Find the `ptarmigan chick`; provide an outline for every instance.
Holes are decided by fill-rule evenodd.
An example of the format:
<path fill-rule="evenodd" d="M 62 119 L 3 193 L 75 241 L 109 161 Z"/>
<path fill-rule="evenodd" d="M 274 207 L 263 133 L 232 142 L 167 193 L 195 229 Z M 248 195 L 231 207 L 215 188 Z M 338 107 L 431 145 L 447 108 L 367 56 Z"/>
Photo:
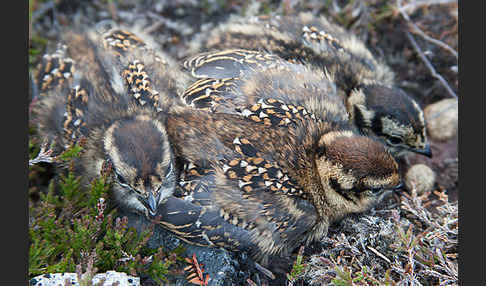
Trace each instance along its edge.
<path fill-rule="evenodd" d="M 201 35 L 193 41 L 190 54 L 194 54 L 208 51 L 216 53 L 223 50 L 240 48 L 249 50 L 269 52 L 286 60 L 294 62 L 305 62 L 331 74 L 334 78 L 339 93 L 345 100 L 350 119 L 362 133 L 380 138 L 397 157 L 411 151 L 430 157 L 431 151 L 427 137 L 423 111 L 416 101 L 395 85 L 393 73 L 389 67 L 375 58 L 362 41 L 342 28 L 330 22 L 322 16 L 318 17 L 308 13 L 300 13 L 295 15 L 282 16 L 240 17 L 231 17 L 229 21 Z"/>
<path fill-rule="evenodd" d="M 36 82 L 39 92 L 39 101 L 34 111 L 39 124 L 39 135 L 49 140 L 55 140 L 62 149 L 85 140 L 83 152 L 79 159 L 77 172 L 83 177 L 86 183 L 99 175 L 102 168 L 111 165 L 113 172 L 113 193 L 116 203 L 132 211 L 150 216 L 155 215 L 158 206 L 173 194 L 176 184 L 176 169 L 173 153 L 164 125 L 164 118 L 158 111 L 177 103 L 184 86 L 185 75 L 178 70 L 168 57 L 151 49 L 145 40 L 131 32 L 120 28 L 104 29 L 99 25 L 98 28 L 81 31 L 64 31 L 61 36 L 62 40 L 57 51 L 52 54 L 45 55 L 36 73 Z"/>
<path fill-rule="evenodd" d="M 182 165 L 179 182 L 181 189 L 163 205 L 159 209 L 160 217 L 153 220 L 176 234 L 185 241 L 199 245 L 223 247 L 235 251 L 249 251 L 252 257 L 265 264 L 270 256 L 286 256 L 298 245 L 319 239 L 326 235 L 329 224 L 334 222 L 349 214 L 363 212 L 370 208 L 392 189 L 401 186 L 397 164 L 382 143 L 357 133 L 350 124 L 342 100 L 335 94 L 327 97 L 327 105 L 321 105 L 320 116 L 300 105 L 289 104 L 282 100 L 289 94 L 302 93 L 302 98 L 327 90 L 332 85 L 323 80 L 303 82 L 288 79 L 294 74 L 285 70 L 269 68 L 261 71 L 255 70 L 253 83 L 238 90 L 255 99 L 255 104 L 242 102 L 239 113 L 216 113 L 193 109 L 171 112 L 167 116 L 167 134 Z"/>

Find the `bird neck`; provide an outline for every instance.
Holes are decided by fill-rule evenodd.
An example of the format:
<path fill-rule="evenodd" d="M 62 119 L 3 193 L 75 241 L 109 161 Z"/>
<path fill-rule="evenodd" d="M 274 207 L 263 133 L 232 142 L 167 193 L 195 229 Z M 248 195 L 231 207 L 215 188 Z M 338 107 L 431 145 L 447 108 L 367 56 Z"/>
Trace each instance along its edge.
<path fill-rule="evenodd" d="M 297 179 L 298 184 L 302 187 L 307 197 L 312 203 L 314 205 L 319 216 L 319 220 L 327 220 L 329 206 L 327 198 L 325 198 L 326 191 L 319 173 L 318 159 L 318 142 L 322 134 L 329 128 L 328 123 L 322 122 L 324 123 L 311 125 L 307 129 L 303 137 L 307 139 L 300 141 L 302 148 L 300 153 L 304 156 L 299 160 L 295 161 L 300 163 L 292 168 L 288 168 L 293 172 L 293 177 Z"/>
<path fill-rule="evenodd" d="M 303 187 L 304 191 L 315 207 L 320 219 L 327 217 L 325 210 L 327 208 L 326 201 L 322 199 L 322 193 L 325 192 L 322 185 L 319 174 L 318 174 L 315 160 L 312 160 L 312 166 L 303 171 L 303 169 L 296 171 L 300 173 L 297 177 L 299 182 L 299 185 Z"/>
<path fill-rule="evenodd" d="M 367 134 L 370 133 L 373 124 L 373 120 L 375 116 L 375 112 L 367 107 L 366 93 L 360 88 L 351 91 L 349 95 L 346 99 L 346 108 L 348 112 L 351 122 L 358 128 L 360 132 Z"/>

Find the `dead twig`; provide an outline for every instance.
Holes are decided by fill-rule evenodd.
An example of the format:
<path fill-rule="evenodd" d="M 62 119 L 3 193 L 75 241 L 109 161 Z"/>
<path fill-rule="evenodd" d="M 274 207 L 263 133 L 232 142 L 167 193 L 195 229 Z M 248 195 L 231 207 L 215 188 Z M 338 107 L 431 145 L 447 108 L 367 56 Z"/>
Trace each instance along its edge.
<path fill-rule="evenodd" d="M 434 44 L 439 46 L 444 49 L 448 51 L 455 56 L 456 59 L 458 59 L 458 53 L 451 47 L 445 43 L 429 36 L 424 32 L 413 22 L 411 20 L 409 16 L 405 11 L 404 6 L 401 5 L 402 0 L 397 0 L 397 8 L 403 17 L 407 22 L 409 26 L 413 33 L 417 34 L 426 40 Z M 429 2 L 431 1 L 426 1 Z"/>
<path fill-rule="evenodd" d="M 118 21 L 118 16 L 117 9 L 115 1 L 111 0 L 112 1 L 108 1 L 108 9 L 113 20 Z"/>
<path fill-rule="evenodd" d="M 189 283 L 198 285 L 203 286 L 207 286 L 210 278 L 209 274 L 204 275 L 204 272 L 203 265 L 199 263 L 197 259 L 195 254 L 193 254 L 192 258 L 185 258 L 186 262 L 190 264 L 190 265 L 183 269 L 186 271 L 189 271 L 189 275 L 185 278 L 187 279 Z"/>
<path fill-rule="evenodd" d="M 148 16 L 156 21 L 153 25 L 148 28 L 150 33 L 161 27 L 163 25 L 168 28 L 173 30 L 176 31 L 182 35 L 188 35 L 193 33 L 194 29 L 188 25 L 184 23 L 175 22 L 168 18 L 166 18 L 156 13 L 149 11 L 147 13 Z"/>
<path fill-rule="evenodd" d="M 268 277 L 272 279 L 273 279 L 277 278 L 275 276 L 271 271 L 266 268 L 255 262 L 255 268 L 264 274 Z"/>
<path fill-rule="evenodd" d="M 410 32 L 407 32 L 406 34 L 408 38 L 415 50 L 417 52 L 421 59 L 429 70 L 431 72 L 432 76 L 439 80 L 441 83 L 446 89 L 450 95 L 457 99 L 458 97 L 448 84 L 446 80 L 438 73 L 436 71 L 421 49 Z"/>
<path fill-rule="evenodd" d="M 390 264 L 391 264 L 391 261 L 384 255 L 374 248 L 370 246 L 368 246 L 366 247 L 378 256 Z"/>
<path fill-rule="evenodd" d="M 413 2 L 401 7 L 401 10 L 410 13 L 412 13 L 417 9 L 423 6 L 427 6 L 441 4 L 445 4 L 458 3 L 458 1 L 456 0 L 424 0 L 422 1 L 413 1 Z"/>
<path fill-rule="evenodd" d="M 54 162 L 55 159 L 56 158 L 51 156 L 53 152 L 53 150 L 49 148 L 50 149 L 46 150 L 47 144 L 48 143 L 44 143 L 41 147 L 39 152 L 35 159 L 30 159 L 29 162 L 29 166 L 31 166 L 37 164 L 41 162 L 51 163 Z"/>
<path fill-rule="evenodd" d="M 443 42 L 433 38 L 424 33 L 415 23 L 411 22 L 409 23 L 411 28 L 412 27 L 413 32 L 417 34 L 426 40 L 430 42 L 439 46 L 448 51 L 455 56 L 456 59 L 458 59 L 458 53 L 451 47 Z"/>
<path fill-rule="evenodd" d="M 440 4 L 456 2 L 458 1 L 435 1 L 431 0 L 427 1 L 415 2 L 402 6 L 402 0 L 396 0 L 397 9 L 406 21 L 411 31 L 419 35 L 424 39 L 445 49 L 453 54 L 458 59 L 458 53 L 452 48 L 446 44 L 425 34 L 416 24 L 412 22 L 409 16 L 405 11 L 411 10 L 415 10 L 411 8 L 425 5 Z M 431 73 L 433 77 L 439 80 L 441 84 L 445 87 L 449 94 L 456 98 L 458 97 L 444 78 L 438 73 L 436 71 L 419 46 L 412 35 L 407 31 L 407 36 L 412 45 L 424 63 Z"/>
<path fill-rule="evenodd" d="M 150 34 L 152 33 L 161 27 L 164 26 L 165 22 L 166 21 L 158 20 L 153 24 L 149 26 L 149 27 L 145 29 L 145 33 Z"/>

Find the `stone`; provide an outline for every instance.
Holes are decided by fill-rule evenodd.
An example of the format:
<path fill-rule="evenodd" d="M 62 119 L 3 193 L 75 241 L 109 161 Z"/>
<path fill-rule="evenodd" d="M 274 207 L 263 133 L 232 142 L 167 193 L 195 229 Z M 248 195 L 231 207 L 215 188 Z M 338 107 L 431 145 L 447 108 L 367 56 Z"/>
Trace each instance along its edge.
<path fill-rule="evenodd" d="M 192 258 L 194 253 L 199 263 L 204 265 L 204 275 L 209 274 L 208 285 L 215 286 L 241 285 L 246 284 L 246 279 L 255 271 L 253 261 L 243 253 L 233 253 L 223 249 L 208 247 L 201 247 L 185 243 L 179 239 L 169 231 L 159 226 L 155 226 L 152 235 L 147 243 L 148 248 L 157 249 L 162 246 L 164 250 L 169 252 L 182 245 L 185 250 L 182 254 L 183 257 Z M 123 217 L 125 215 L 128 219 L 128 226 L 136 229 L 139 233 L 152 224 L 145 217 L 121 210 L 119 210 L 118 215 Z M 194 285 L 189 283 L 185 277 L 189 274 L 186 272 L 181 275 L 167 275 L 169 285 L 174 285 L 178 286 L 187 285 Z M 157 285 L 149 281 L 141 281 L 145 285 Z"/>
<path fill-rule="evenodd" d="M 46 274 L 40 275 L 35 277 L 30 280 L 29 285 L 34 286 L 54 286 L 65 285 L 66 280 L 69 280 L 73 286 L 79 285 L 77 275 L 76 273 L 52 273 L 50 274 Z M 105 273 L 99 273 L 94 276 L 92 280 L 92 285 L 96 285 L 98 283 L 104 278 L 106 279 L 103 286 L 110 286 L 117 282 L 119 283 L 118 286 L 140 286 L 140 278 L 127 275 L 126 273 L 113 271 L 108 271 Z"/>
<path fill-rule="evenodd" d="M 415 164 L 409 169 L 405 175 L 405 186 L 411 191 L 414 187 L 418 195 L 422 194 L 425 192 L 432 191 L 434 187 L 436 176 L 434 172 L 431 168 L 424 164 Z"/>
<path fill-rule="evenodd" d="M 455 99 L 444 99 L 429 105 L 424 109 L 424 115 L 426 122 L 428 135 L 434 139 L 440 141 L 445 141 L 452 138 L 456 136 L 458 131 L 458 101 Z"/>

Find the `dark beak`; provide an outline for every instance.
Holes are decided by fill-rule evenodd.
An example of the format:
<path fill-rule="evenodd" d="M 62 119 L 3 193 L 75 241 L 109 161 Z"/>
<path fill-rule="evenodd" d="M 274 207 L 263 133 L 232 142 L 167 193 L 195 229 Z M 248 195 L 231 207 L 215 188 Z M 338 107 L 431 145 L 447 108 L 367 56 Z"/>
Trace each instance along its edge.
<path fill-rule="evenodd" d="M 393 190 L 397 190 L 403 188 L 404 184 L 402 180 L 399 184 L 392 188 Z"/>
<path fill-rule="evenodd" d="M 427 144 L 425 148 L 423 149 L 414 149 L 410 150 L 412 151 L 419 154 L 426 156 L 429 158 L 432 158 L 432 154 L 430 146 L 430 144 Z"/>
<path fill-rule="evenodd" d="M 151 216 L 155 217 L 156 213 L 157 213 L 158 201 L 158 196 L 154 196 L 150 191 L 149 194 L 147 200 L 148 207 L 149 213 Z"/>

